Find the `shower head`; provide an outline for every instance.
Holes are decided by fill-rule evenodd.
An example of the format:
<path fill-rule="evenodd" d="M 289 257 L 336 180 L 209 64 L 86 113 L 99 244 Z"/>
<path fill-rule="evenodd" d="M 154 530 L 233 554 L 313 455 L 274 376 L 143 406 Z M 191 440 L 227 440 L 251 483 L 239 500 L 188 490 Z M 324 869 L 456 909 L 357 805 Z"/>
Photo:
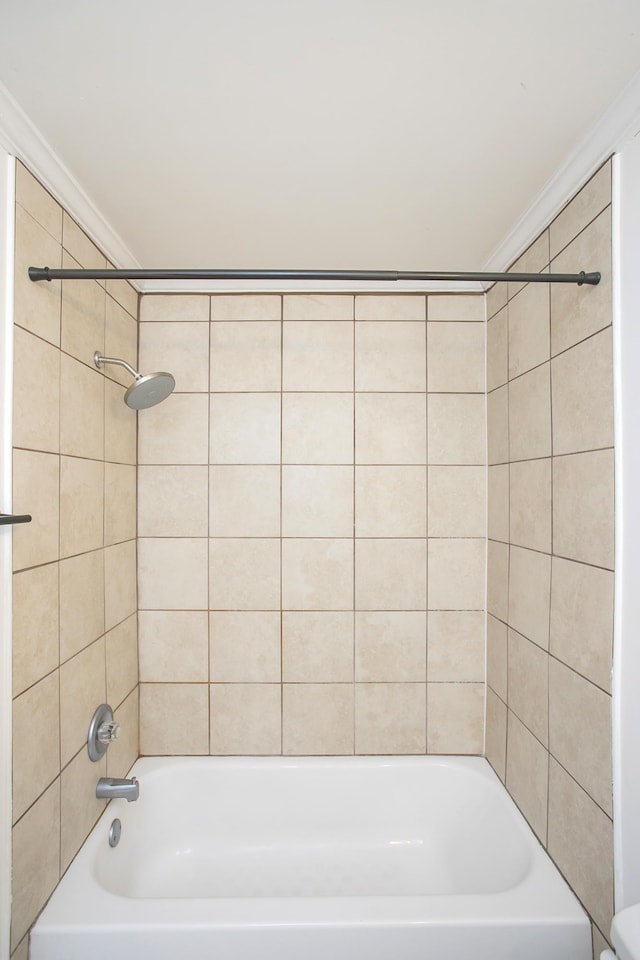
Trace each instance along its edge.
<path fill-rule="evenodd" d="M 120 359 L 103 357 L 97 350 L 94 354 L 94 363 L 98 367 L 105 363 L 109 363 L 122 366 L 130 372 L 135 379 L 133 384 L 126 391 L 124 397 L 125 403 L 131 408 L 136 410 L 149 408 L 161 402 L 172 393 L 175 387 L 175 378 L 168 372 L 156 372 L 143 376 L 125 361 Z"/>

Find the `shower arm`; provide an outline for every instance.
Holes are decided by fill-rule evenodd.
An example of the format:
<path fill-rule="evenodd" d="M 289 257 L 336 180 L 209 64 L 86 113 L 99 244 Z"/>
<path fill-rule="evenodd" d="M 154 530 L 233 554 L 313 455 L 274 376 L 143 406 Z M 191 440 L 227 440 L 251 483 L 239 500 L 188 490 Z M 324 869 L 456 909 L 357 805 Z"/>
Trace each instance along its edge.
<path fill-rule="evenodd" d="M 31 281 L 71 280 L 75 279 L 112 280 L 266 280 L 272 281 L 299 280 L 323 281 L 327 280 L 348 281 L 454 281 L 558 283 L 571 283 L 579 285 L 597 285 L 601 278 L 600 272 L 584 272 L 567 274 L 537 273 L 461 272 L 418 272 L 356 270 L 352 271 L 330 270 L 293 270 L 211 269 L 85 269 L 37 267 L 31 266 L 27 269 Z"/>
<path fill-rule="evenodd" d="M 94 352 L 94 362 L 97 367 L 105 363 L 119 365 L 125 368 L 133 375 L 136 380 L 139 380 L 141 376 L 139 372 L 135 370 L 132 366 L 125 361 L 121 359 L 104 357 L 100 355 L 99 351 Z"/>

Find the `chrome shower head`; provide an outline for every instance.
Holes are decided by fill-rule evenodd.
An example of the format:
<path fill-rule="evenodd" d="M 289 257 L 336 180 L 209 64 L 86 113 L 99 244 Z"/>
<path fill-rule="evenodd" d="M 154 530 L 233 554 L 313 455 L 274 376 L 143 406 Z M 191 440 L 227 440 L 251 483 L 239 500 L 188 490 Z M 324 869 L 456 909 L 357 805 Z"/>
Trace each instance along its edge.
<path fill-rule="evenodd" d="M 106 363 L 116 364 L 122 366 L 130 372 L 135 378 L 134 382 L 126 391 L 124 397 L 125 403 L 131 408 L 136 410 L 145 409 L 158 404 L 171 394 L 175 387 L 175 378 L 168 372 L 156 372 L 143 376 L 125 361 L 120 359 L 103 357 L 97 350 L 94 354 L 94 363 L 98 367 Z"/>

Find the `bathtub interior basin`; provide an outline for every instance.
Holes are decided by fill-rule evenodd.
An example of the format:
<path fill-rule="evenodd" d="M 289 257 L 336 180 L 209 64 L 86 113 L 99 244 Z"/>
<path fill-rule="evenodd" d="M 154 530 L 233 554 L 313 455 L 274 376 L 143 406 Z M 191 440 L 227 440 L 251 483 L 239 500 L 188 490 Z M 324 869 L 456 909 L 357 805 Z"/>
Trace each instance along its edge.
<path fill-rule="evenodd" d="M 256 960 L 263 957 L 351 960 L 355 957 L 456 960 L 468 956 L 478 960 L 589 960 L 591 951 L 588 919 L 486 761 L 481 758 L 396 757 L 275 758 L 142 758 L 131 771 L 141 782 L 138 802 L 112 801 L 38 920 L 31 937 L 31 960 L 100 960 L 117 954 L 120 959 L 189 960 Z M 108 842 L 108 829 L 116 816 L 122 824 L 121 841 L 113 849 Z"/>

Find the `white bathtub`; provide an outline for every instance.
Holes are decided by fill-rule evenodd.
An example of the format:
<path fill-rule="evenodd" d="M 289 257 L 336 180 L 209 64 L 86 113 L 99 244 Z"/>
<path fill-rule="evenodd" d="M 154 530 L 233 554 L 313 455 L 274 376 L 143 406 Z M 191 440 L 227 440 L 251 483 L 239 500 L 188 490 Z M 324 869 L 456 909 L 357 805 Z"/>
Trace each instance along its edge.
<path fill-rule="evenodd" d="M 277 960 L 585 960 L 592 956 L 588 918 L 483 758 L 144 758 L 131 771 L 141 782 L 138 802 L 112 801 L 46 906 L 31 934 L 31 960 Z M 122 837 L 116 849 L 108 845 L 108 830 L 115 816 L 122 821 Z"/>

